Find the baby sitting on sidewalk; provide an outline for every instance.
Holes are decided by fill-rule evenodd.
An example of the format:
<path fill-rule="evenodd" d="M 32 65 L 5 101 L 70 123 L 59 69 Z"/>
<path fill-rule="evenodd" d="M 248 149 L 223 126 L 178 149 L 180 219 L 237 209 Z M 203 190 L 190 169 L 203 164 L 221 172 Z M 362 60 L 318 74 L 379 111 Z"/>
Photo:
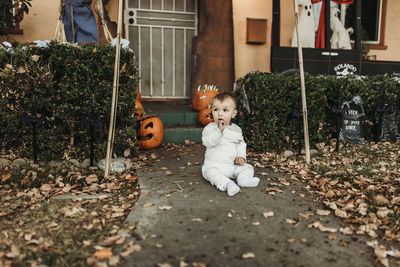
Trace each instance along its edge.
<path fill-rule="evenodd" d="M 261 179 L 254 177 L 254 171 L 252 166 L 246 162 L 246 144 L 243 138 L 241 129 L 238 125 L 231 123 L 231 119 L 237 114 L 235 97 L 229 93 L 220 93 L 214 97 L 211 103 L 212 114 L 214 122 L 210 123 L 203 129 L 202 136 L 202 140 L 203 144 L 206 148 L 204 163 L 202 167 L 202 173 L 205 179 L 222 191 L 227 191 L 228 196 L 232 196 L 239 192 L 240 187 L 256 187 Z M 231 179 L 236 179 L 237 183 Z"/>

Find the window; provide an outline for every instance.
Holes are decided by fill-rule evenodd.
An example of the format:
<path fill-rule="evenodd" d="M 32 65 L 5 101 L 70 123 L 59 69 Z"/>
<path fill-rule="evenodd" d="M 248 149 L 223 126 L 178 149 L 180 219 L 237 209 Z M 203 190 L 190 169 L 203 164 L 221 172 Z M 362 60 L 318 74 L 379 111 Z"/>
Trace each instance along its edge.
<path fill-rule="evenodd" d="M 5 33 L 6 34 L 22 34 L 23 30 L 20 27 L 20 20 L 22 22 L 24 10 L 26 13 L 27 5 L 31 6 L 30 3 L 24 3 L 32 0 L 24 0 L 20 1 L 12 0 L 7 1 L 1 1 L 0 5 L 1 19 L 0 35 Z"/>
<path fill-rule="evenodd" d="M 368 45 L 369 48 L 374 49 L 384 49 L 388 48 L 384 44 L 385 21 L 386 19 L 386 10 L 387 0 L 363 0 L 361 10 L 361 30 L 360 28 L 361 39 L 363 43 Z M 354 30 L 355 28 L 354 24 L 355 20 L 355 15 L 354 4 L 350 4 L 346 11 L 346 28 L 353 27 Z M 354 42 L 354 34 L 351 37 Z"/>

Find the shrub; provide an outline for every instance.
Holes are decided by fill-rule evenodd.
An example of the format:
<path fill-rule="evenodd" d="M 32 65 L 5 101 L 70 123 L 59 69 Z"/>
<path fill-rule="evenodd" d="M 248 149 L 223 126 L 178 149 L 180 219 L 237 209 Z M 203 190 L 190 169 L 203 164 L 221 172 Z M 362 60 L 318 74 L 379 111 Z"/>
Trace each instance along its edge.
<path fill-rule="evenodd" d="M 238 109 L 240 115 L 236 119 L 238 124 L 242 129 L 248 145 L 259 151 L 279 150 L 286 148 L 292 148 L 297 145 L 298 133 L 298 120 L 291 115 L 295 109 L 302 114 L 299 75 L 284 76 L 280 74 L 263 73 L 254 71 L 237 80 L 237 86 L 244 88 L 247 96 L 250 108 L 250 114 L 245 110 L 243 104 L 239 101 Z M 366 115 L 365 119 L 364 135 L 367 140 L 372 140 L 374 135 L 374 115 L 376 105 L 382 100 L 385 89 L 393 103 L 397 103 L 400 99 L 398 91 L 399 85 L 395 76 L 387 76 L 381 75 L 366 77 L 358 80 L 354 77 L 338 78 L 331 76 L 313 75 L 305 74 L 305 84 L 309 114 L 308 121 L 310 146 L 337 136 L 336 131 L 337 114 L 331 112 L 333 105 L 338 106 L 340 101 L 349 101 L 355 95 L 361 96 Z M 237 97 L 241 99 L 241 90 L 236 90 Z M 301 129 L 304 128 L 300 117 Z"/>
<path fill-rule="evenodd" d="M 88 157 L 89 145 L 89 129 L 86 122 L 91 118 L 93 105 L 93 114 L 98 127 L 96 129 L 96 153 L 98 157 L 105 154 L 108 134 L 107 130 L 110 116 L 114 70 L 115 48 L 109 45 L 86 44 L 81 46 L 52 42 L 44 48 L 22 44 L 11 50 L 0 49 L 0 116 L 0 144 L 2 151 L 12 151 L 22 156 L 30 156 L 32 148 L 31 142 L 32 134 L 32 128 L 25 118 L 44 118 L 43 122 L 38 125 L 38 135 L 39 155 L 40 159 L 76 157 L 81 158 Z M 114 151 L 118 154 L 122 153 L 123 149 L 130 148 L 133 152 L 136 148 L 136 140 L 135 121 L 131 114 L 134 108 L 138 78 L 138 72 L 133 52 L 122 48 L 121 53 L 121 66 Z M 72 135 L 74 143 L 70 144 Z"/>

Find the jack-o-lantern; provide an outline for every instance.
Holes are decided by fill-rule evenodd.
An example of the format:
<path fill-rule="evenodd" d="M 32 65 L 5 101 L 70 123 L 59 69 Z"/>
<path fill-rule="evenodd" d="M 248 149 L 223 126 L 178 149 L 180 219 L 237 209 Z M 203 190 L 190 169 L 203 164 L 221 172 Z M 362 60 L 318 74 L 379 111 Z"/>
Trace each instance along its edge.
<path fill-rule="evenodd" d="M 158 147 L 162 143 L 164 135 L 164 129 L 162 121 L 156 116 L 152 114 L 148 114 L 150 115 L 146 115 L 138 121 L 137 140 L 138 145 L 140 148 L 149 149 Z"/>
<path fill-rule="evenodd" d="M 136 96 L 136 100 L 138 101 L 141 101 L 141 93 L 139 89 L 140 88 L 136 88 L 136 94 L 137 92 Z"/>
<path fill-rule="evenodd" d="M 201 125 L 205 126 L 214 121 L 212 116 L 212 112 L 211 108 L 205 108 L 207 109 L 202 109 L 198 114 L 198 121 Z"/>
<path fill-rule="evenodd" d="M 144 110 L 143 106 L 140 101 L 136 99 L 135 104 L 134 112 L 134 116 L 139 118 L 143 116 L 144 112 Z"/>
<path fill-rule="evenodd" d="M 204 85 L 202 89 L 199 85 L 199 87 L 197 91 L 194 94 L 192 98 L 192 107 L 194 110 L 199 111 L 208 107 L 211 103 L 212 98 L 219 93 L 217 87 L 213 85 Z"/>

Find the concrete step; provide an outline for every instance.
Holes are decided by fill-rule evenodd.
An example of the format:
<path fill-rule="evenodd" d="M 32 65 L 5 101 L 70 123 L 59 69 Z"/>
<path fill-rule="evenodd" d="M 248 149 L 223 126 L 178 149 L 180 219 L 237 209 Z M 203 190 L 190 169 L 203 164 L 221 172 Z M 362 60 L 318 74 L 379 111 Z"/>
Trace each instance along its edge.
<path fill-rule="evenodd" d="M 164 143 L 183 143 L 187 140 L 197 142 L 201 142 L 201 134 L 203 127 L 197 123 L 198 112 L 194 111 L 189 100 L 183 100 L 181 101 L 144 101 L 142 102 L 144 109 L 147 114 L 153 114 L 160 118 L 164 126 Z"/>
<path fill-rule="evenodd" d="M 177 113 L 168 113 L 165 112 L 161 113 L 153 113 L 160 118 L 163 123 L 164 126 L 178 125 L 179 126 L 183 125 L 186 126 L 193 126 L 198 125 L 197 120 L 197 116 L 198 116 L 197 112 Z"/>
<path fill-rule="evenodd" d="M 201 136 L 203 128 L 203 127 L 199 125 L 200 126 L 168 126 L 164 128 L 164 136 L 163 143 L 184 143 L 186 139 L 187 140 L 195 142 L 201 143 Z"/>

